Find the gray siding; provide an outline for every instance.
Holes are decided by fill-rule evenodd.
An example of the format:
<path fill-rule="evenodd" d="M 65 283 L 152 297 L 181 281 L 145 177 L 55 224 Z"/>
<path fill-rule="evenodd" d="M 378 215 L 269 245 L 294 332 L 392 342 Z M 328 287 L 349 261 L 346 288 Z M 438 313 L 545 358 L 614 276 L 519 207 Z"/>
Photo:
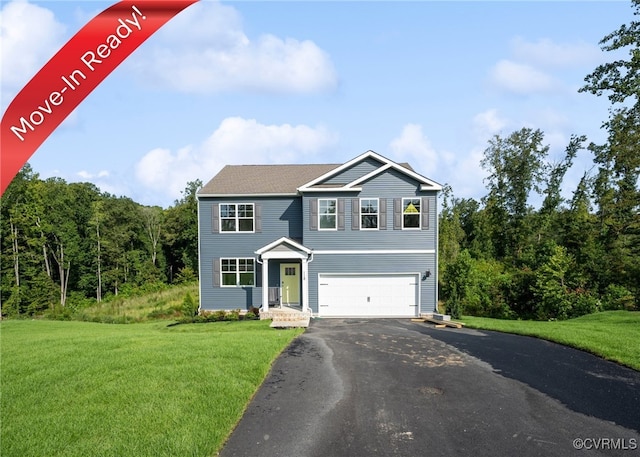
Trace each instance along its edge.
<path fill-rule="evenodd" d="M 383 173 L 362 184 L 362 192 L 341 192 L 337 193 L 317 192 L 306 192 L 303 198 L 303 235 L 304 245 L 315 250 L 389 249 L 436 249 L 437 219 L 437 193 L 433 191 L 421 191 L 418 183 L 394 170 Z M 345 206 L 344 217 L 344 230 L 333 231 L 311 230 L 309 214 L 310 201 L 316 198 L 344 198 Z M 394 199 L 414 196 L 425 197 L 428 201 L 428 224 L 424 224 L 426 229 L 422 230 L 393 230 Z M 353 211 L 352 202 L 353 198 L 381 198 L 386 200 L 386 229 L 376 230 L 354 230 L 354 223 L 353 219 L 359 210 Z M 355 221 L 355 225 L 359 226 L 359 222 Z"/>
<path fill-rule="evenodd" d="M 315 255 L 313 260 L 309 265 L 309 305 L 314 313 L 318 314 L 318 274 L 326 273 L 420 273 L 420 298 L 419 313 L 435 312 L 436 306 L 436 254 L 327 254 L 325 255 Z M 430 277 L 424 279 L 424 274 L 428 269 L 431 273 Z"/>
<path fill-rule="evenodd" d="M 260 266 L 256 263 L 256 279 L 257 287 L 214 287 L 214 258 L 256 258 L 255 251 L 279 238 L 284 236 L 299 240 L 302 240 L 302 220 L 301 199 L 292 197 L 268 197 L 238 198 L 231 197 L 227 198 L 199 198 L 199 228 L 200 243 L 199 247 L 200 277 L 200 297 L 202 309 L 210 310 L 221 309 L 246 309 L 251 306 L 260 307 L 262 299 L 261 290 Z M 259 205 L 261 213 L 261 231 L 257 233 L 214 233 L 212 225 L 214 218 L 212 213 L 214 206 L 221 203 L 252 203 Z"/>
<path fill-rule="evenodd" d="M 368 158 L 344 170 L 338 174 L 322 182 L 322 184 L 347 184 L 379 168 L 382 164 L 382 163 L 372 158 Z"/>

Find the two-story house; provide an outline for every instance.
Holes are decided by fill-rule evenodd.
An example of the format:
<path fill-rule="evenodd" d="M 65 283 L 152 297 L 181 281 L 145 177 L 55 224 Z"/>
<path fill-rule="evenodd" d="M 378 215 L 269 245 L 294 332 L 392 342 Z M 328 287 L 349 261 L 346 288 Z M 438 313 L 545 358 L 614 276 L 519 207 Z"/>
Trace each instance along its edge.
<path fill-rule="evenodd" d="M 296 307 L 320 317 L 410 317 L 437 312 L 437 254 L 438 238 L 437 195 L 441 185 L 417 173 L 407 164 L 398 164 L 371 150 L 343 164 L 279 165 L 252 165 L 226 166 L 198 192 L 199 225 L 200 309 L 204 311 L 258 308 L 266 310 L 275 305 Z"/>

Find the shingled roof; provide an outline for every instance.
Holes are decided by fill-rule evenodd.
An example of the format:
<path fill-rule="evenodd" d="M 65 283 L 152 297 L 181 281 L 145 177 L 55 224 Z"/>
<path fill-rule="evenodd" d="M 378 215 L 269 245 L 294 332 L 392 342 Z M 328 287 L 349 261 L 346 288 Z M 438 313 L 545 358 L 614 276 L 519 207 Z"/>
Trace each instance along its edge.
<path fill-rule="evenodd" d="M 299 187 L 340 166 L 342 164 L 288 164 L 284 165 L 227 165 L 197 193 L 201 195 L 245 195 L 268 194 L 296 194 Z"/>

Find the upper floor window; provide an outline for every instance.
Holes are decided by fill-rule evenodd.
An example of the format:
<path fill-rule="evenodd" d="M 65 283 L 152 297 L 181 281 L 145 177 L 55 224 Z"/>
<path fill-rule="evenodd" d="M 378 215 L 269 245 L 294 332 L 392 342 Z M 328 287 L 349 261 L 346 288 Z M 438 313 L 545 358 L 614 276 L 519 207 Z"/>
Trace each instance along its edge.
<path fill-rule="evenodd" d="M 253 258 L 222 258 L 220 261 L 221 285 L 229 287 L 236 286 L 251 286 L 255 285 L 255 267 Z"/>
<path fill-rule="evenodd" d="M 402 229 L 420 229 L 421 202 L 421 198 L 402 198 Z"/>
<path fill-rule="evenodd" d="M 337 230 L 337 220 L 336 216 L 337 200 L 335 199 L 318 199 L 318 215 L 319 221 L 318 225 L 319 229 L 324 230 Z"/>
<path fill-rule="evenodd" d="M 220 232 L 254 232 L 254 204 L 250 203 L 246 204 L 219 204 L 220 220 Z"/>
<path fill-rule="evenodd" d="M 378 229 L 379 208 L 379 204 L 378 199 L 360 199 L 360 226 L 362 230 L 371 229 Z"/>

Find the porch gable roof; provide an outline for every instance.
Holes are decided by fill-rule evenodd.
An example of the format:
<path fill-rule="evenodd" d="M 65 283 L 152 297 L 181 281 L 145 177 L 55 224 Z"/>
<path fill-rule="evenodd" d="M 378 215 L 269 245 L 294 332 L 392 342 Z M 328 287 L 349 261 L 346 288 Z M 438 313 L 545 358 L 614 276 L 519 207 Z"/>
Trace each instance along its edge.
<path fill-rule="evenodd" d="M 269 259 L 282 258 L 280 259 L 292 258 L 307 259 L 312 252 L 312 250 L 297 242 L 287 237 L 282 237 L 255 251 L 255 253 L 265 259 Z"/>

